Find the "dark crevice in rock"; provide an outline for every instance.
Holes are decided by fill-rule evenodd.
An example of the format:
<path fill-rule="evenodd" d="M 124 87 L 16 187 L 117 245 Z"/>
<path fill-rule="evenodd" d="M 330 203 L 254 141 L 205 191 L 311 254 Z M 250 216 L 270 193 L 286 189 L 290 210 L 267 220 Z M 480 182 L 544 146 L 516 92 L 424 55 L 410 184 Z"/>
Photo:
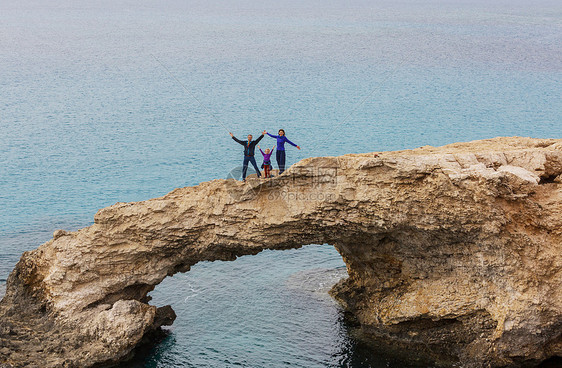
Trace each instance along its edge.
<path fill-rule="evenodd" d="M 183 263 L 176 265 L 175 267 L 168 272 L 168 276 L 171 276 L 176 273 L 183 273 L 187 272 L 191 269 L 191 265 Z"/>
<path fill-rule="evenodd" d="M 138 300 L 144 303 L 146 303 L 151 300 L 151 296 L 147 296 L 148 292 L 152 291 L 156 285 L 140 284 L 135 284 L 126 287 L 118 292 L 112 293 L 107 295 L 102 299 L 89 304 L 87 308 L 95 307 L 99 305 L 106 304 L 113 305 L 116 301 L 121 300 Z"/>
<path fill-rule="evenodd" d="M 562 367 L 562 356 L 554 356 L 542 362 L 541 363 L 538 367 L 539 368 L 558 368 Z"/>
<path fill-rule="evenodd" d="M 547 176 L 541 176 L 539 182 L 539 184 L 542 184 L 555 183 L 555 179 L 556 179 L 558 175 L 549 175 Z"/>

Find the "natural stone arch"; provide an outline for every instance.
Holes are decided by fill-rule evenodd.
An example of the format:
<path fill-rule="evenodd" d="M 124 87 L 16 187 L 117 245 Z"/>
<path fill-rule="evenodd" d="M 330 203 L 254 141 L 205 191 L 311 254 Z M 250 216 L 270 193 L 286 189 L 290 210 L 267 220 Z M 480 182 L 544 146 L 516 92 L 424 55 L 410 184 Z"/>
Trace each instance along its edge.
<path fill-rule="evenodd" d="M 186 273 L 179 273 L 166 278 L 149 293 L 152 298 L 150 303 L 158 306 L 170 304 L 177 316 L 172 326 L 163 328 L 163 332 L 137 348 L 131 362 L 126 367 L 143 366 L 148 360 L 189 365 L 193 367 L 224 364 L 231 366 L 263 367 L 293 364 L 300 367 L 313 366 L 333 366 L 339 361 L 351 362 L 359 361 L 358 354 L 365 354 L 364 344 L 358 342 L 356 334 L 358 327 L 327 292 L 339 280 L 348 276 L 343 261 L 333 246 L 326 244 L 309 244 L 297 249 L 275 250 L 265 250 L 256 255 L 242 256 L 233 261 L 202 262 L 195 265 Z M 374 351 L 367 356 L 373 361 L 381 359 Z M 395 358 L 389 352 L 384 357 Z"/>
<path fill-rule="evenodd" d="M 558 140 L 510 139 L 492 140 L 409 151 L 304 159 L 285 174 L 268 181 L 251 181 L 247 184 L 229 180 L 215 180 L 193 187 L 177 189 L 163 197 L 135 203 L 120 203 L 97 212 L 93 226 L 71 233 L 56 231 L 54 239 L 25 254 L 9 277 L 6 294 L 0 305 L 5 361 L 16 364 L 39 358 L 48 366 L 57 366 L 67 359 L 69 365 L 88 366 L 100 361 L 122 359 L 147 333 L 173 318 L 170 308 L 151 307 L 145 295 L 168 275 L 184 272 L 199 261 L 230 260 L 266 249 L 287 249 L 313 243 L 334 244 L 347 266 L 349 278 L 334 288 L 333 293 L 369 332 L 406 344 L 432 344 L 461 359 L 466 366 L 501 365 L 537 361 L 562 353 L 560 338 L 562 302 L 559 292 L 561 279 L 561 204 L 562 143 Z M 17 340 L 11 333 L 39 341 L 30 344 L 24 355 L 12 350 Z M 22 326 L 33 326 L 37 331 L 24 330 Z M 32 349 L 39 344 L 45 347 L 39 352 Z M 24 313 L 31 321 L 21 321 Z"/>

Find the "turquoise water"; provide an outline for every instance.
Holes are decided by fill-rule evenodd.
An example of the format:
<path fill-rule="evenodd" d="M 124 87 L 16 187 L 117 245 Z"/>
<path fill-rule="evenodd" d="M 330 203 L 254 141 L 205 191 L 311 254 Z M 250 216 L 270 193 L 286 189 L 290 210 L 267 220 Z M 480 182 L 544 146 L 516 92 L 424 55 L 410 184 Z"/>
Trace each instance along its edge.
<path fill-rule="evenodd" d="M 63 0 L 53 3 L 26 0 L 0 2 L 0 281 L 4 281 L 23 251 L 35 248 L 59 228 L 71 230 L 91 225 L 95 211 L 118 201 L 137 201 L 162 195 L 173 189 L 225 176 L 241 163 L 241 148 L 228 137 L 229 130 L 239 137 L 284 128 L 289 138 L 303 148 L 287 150 L 289 164 L 310 156 L 401 149 L 502 136 L 562 137 L 562 4 L 557 1 L 496 1 L 493 6 L 483 1 L 317 1 L 150 1 L 92 2 Z M 210 263 L 166 281 L 154 291 L 154 304 L 160 305 L 170 300 L 178 315 L 171 336 L 147 360 L 151 366 L 276 366 L 290 344 L 310 343 L 293 349 L 289 364 L 300 366 L 353 366 L 347 358 L 360 355 L 363 366 L 379 366 L 380 359 L 363 354 L 346 329 L 337 306 L 313 293 L 300 299 L 287 282 L 304 271 L 317 276 L 320 268 L 338 273 L 343 261 L 332 247 L 313 246 L 290 252 L 267 252 L 230 263 Z M 215 331 L 236 315 L 228 310 L 234 299 L 238 303 L 256 302 L 251 319 L 243 324 L 252 333 L 242 329 L 230 335 L 204 339 L 203 331 Z M 186 284 L 203 284 L 198 304 L 184 303 Z M 269 292 L 256 294 L 254 287 L 236 289 L 231 280 L 240 280 L 243 273 L 254 277 L 245 284 L 260 285 Z M 302 322 L 291 313 L 301 301 L 308 313 Z M 273 309 L 275 325 L 262 334 Z M 264 138 L 263 146 L 275 144 L 272 138 Z M 207 284 L 211 282 L 221 287 L 212 292 Z M 280 272 L 265 272 L 280 264 Z M 249 304 L 241 304 L 239 310 L 250 310 Z"/>

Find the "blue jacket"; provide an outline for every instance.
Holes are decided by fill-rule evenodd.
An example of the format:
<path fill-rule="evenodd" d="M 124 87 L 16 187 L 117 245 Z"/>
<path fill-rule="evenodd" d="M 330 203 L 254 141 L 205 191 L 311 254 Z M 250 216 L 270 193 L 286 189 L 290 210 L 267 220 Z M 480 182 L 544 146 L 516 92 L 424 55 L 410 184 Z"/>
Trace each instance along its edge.
<path fill-rule="evenodd" d="M 297 145 L 286 138 L 286 136 L 273 135 L 269 133 L 267 133 L 269 136 L 277 139 L 277 150 L 279 151 L 283 151 L 285 150 L 284 146 L 285 142 L 286 142 L 296 147 L 297 147 Z"/>
<path fill-rule="evenodd" d="M 232 137 L 235 141 L 244 146 L 244 155 L 247 156 L 254 156 L 255 148 L 255 147 L 260 140 L 264 137 L 263 133 L 260 137 L 255 140 L 253 140 L 249 142 L 247 140 L 245 141 L 240 140 L 234 137 L 235 136 Z"/>

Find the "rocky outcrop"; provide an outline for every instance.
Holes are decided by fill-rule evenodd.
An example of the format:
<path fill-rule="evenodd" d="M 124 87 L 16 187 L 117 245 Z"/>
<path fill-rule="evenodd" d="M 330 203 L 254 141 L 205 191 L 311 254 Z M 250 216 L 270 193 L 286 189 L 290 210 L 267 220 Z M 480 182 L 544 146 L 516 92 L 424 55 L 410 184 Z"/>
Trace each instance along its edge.
<path fill-rule="evenodd" d="M 83 367 L 119 361 L 161 324 L 170 324 L 175 317 L 171 308 L 151 306 L 147 294 L 167 276 L 186 271 L 199 261 L 230 260 L 267 249 L 287 249 L 313 243 L 331 243 L 343 257 L 350 277 L 334 286 L 331 293 L 350 311 L 368 334 L 414 348 L 447 355 L 467 367 L 532 365 L 562 352 L 562 139 L 499 138 L 434 148 L 429 146 L 407 151 L 311 158 L 300 161 L 284 174 L 267 181 L 249 180 L 247 184 L 233 180 L 215 180 L 192 187 L 177 189 L 163 197 L 135 203 L 119 203 L 98 212 L 93 225 L 75 232 L 56 231 L 52 240 L 24 254 L 9 277 L 5 296 L 0 303 L 0 363 L 15 367 Z"/>

